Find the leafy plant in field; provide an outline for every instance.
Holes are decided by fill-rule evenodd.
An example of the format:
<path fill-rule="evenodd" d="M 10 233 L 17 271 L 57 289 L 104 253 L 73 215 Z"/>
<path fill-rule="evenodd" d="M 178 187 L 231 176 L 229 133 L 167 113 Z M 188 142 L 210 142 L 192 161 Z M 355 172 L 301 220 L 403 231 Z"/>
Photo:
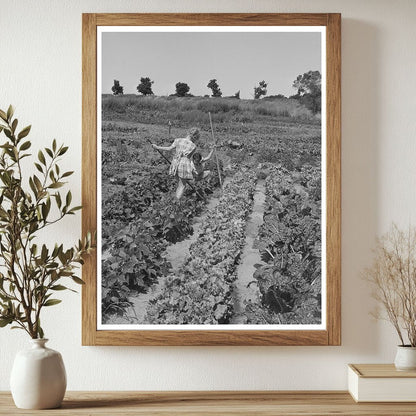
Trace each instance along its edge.
<path fill-rule="evenodd" d="M 166 174 L 166 166 L 156 167 L 147 167 L 143 166 L 140 170 L 128 171 L 123 171 L 111 177 L 113 183 L 123 185 L 122 187 L 118 187 L 117 191 L 110 193 L 108 197 L 102 201 L 102 213 L 104 223 L 118 224 L 120 222 L 126 224 L 138 218 L 142 212 L 149 208 L 153 203 L 158 201 L 162 196 L 173 191 L 175 185 L 174 180 Z"/>
<path fill-rule="evenodd" d="M 150 323 L 181 324 L 210 324 L 227 323 L 233 314 L 232 289 L 233 282 L 236 278 L 236 269 L 241 251 L 245 241 L 245 230 L 246 218 L 251 208 L 256 179 L 255 173 L 249 171 L 244 171 L 236 174 L 232 180 L 226 187 L 217 207 L 209 213 L 196 242 L 190 248 L 190 255 L 178 274 L 168 276 L 166 280 L 161 294 L 151 301 L 147 311 L 147 318 Z"/>
<path fill-rule="evenodd" d="M 2 151 L 0 158 L 0 264 L 2 272 L 0 274 L 0 328 L 14 323 L 13 328 L 23 329 L 33 338 L 43 338 L 44 332 L 41 326 L 41 312 L 43 308 L 57 304 L 62 301 L 52 297 L 55 293 L 69 288 L 61 284 L 61 280 L 66 277 L 79 284 L 84 283 L 76 274 L 76 264 L 83 264 L 83 257 L 92 250 L 93 246 L 90 233 L 73 248 L 65 250 L 62 244 L 56 244 L 52 250 L 44 244 L 37 244 L 37 236 L 40 231 L 58 222 L 68 215 L 72 215 L 82 207 L 71 206 L 72 196 L 70 190 L 64 195 L 57 190 L 65 185 L 64 180 L 74 172 L 61 172 L 58 164 L 59 158 L 65 154 L 68 148 L 53 141 L 52 146 L 39 151 L 37 160 L 34 164 L 39 173 L 30 176 L 26 187 L 21 164 L 21 160 L 31 155 L 27 153 L 32 143 L 23 139 L 29 134 L 31 126 L 27 126 L 17 133 L 18 119 L 13 117 L 14 109 L 10 106 L 6 113 L 0 109 L 0 132 L 4 133 L 7 139 L 0 147 Z"/>
<path fill-rule="evenodd" d="M 321 248 L 320 173 L 318 168 L 304 167 L 300 172 L 290 173 L 283 168 L 278 168 L 266 179 L 266 207 L 264 215 L 264 222 L 259 232 L 259 241 L 258 245 L 266 265 L 257 265 L 257 270 L 254 275 L 257 281 L 262 296 L 261 303 L 268 308 L 266 315 L 260 317 L 253 312 L 257 308 L 252 304 L 247 305 L 247 313 L 251 320 L 263 320 L 268 316 L 266 322 L 270 323 L 274 314 L 278 315 L 273 320 L 281 323 L 289 321 L 296 316 L 296 322 L 307 323 L 316 322 L 320 320 L 321 272 Z"/>
<path fill-rule="evenodd" d="M 103 248 L 107 251 L 102 264 L 103 272 L 102 292 L 103 294 L 102 307 L 104 323 L 114 314 L 125 315 L 130 305 L 128 297 L 133 291 L 147 292 L 150 287 L 157 282 L 158 276 L 166 274 L 169 270 L 170 266 L 162 256 L 167 245 L 182 240 L 192 233 L 192 218 L 200 212 L 206 201 L 198 199 L 196 194 L 191 190 L 186 193 L 184 204 L 180 206 L 173 195 L 174 182 L 166 173 L 166 165 L 159 165 L 130 174 L 126 180 L 127 188 L 122 191 L 123 199 L 118 199 L 119 194 L 111 195 L 103 202 Z M 218 187 L 219 183 L 217 176 L 211 176 L 207 182 L 195 184 L 196 190 L 201 194 L 207 191 L 207 183 L 210 188 Z"/>

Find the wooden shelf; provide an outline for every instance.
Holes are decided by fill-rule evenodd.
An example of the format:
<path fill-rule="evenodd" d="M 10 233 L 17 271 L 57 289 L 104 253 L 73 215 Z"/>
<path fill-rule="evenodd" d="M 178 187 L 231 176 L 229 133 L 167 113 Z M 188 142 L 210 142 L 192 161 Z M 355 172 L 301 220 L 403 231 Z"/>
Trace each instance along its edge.
<path fill-rule="evenodd" d="M 254 415 L 275 416 L 312 415 L 316 416 L 333 415 L 352 415 L 385 416 L 416 415 L 415 403 L 355 403 L 347 392 L 327 391 L 316 391 L 276 392 L 272 391 L 260 392 L 247 391 L 231 392 L 219 392 L 67 392 L 62 407 L 58 409 L 43 411 L 16 409 L 9 392 L 0 392 L 0 415 L 36 415 L 43 414 L 48 416 L 71 415 L 75 416 L 84 415 L 122 416 L 141 415 L 167 415 L 172 416 L 195 415 L 213 416 L 234 415 Z"/>

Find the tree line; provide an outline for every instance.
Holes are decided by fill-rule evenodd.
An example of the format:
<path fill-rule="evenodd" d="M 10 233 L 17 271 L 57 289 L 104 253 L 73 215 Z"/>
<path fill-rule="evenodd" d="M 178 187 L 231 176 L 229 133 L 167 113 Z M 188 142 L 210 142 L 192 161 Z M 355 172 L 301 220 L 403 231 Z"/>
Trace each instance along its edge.
<path fill-rule="evenodd" d="M 253 98 L 258 100 L 262 97 L 271 98 L 291 98 L 297 100 L 304 105 L 314 113 L 321 112 L 321 75 L 320 71 L 310 71 L 298 76 L 293 82 L 292 87 L 296 89 L 296 94 L 286 97 L 282 94 L 267 97 L 267 84 L 264 80 L 259 82 L 257 86 L 254 87 Z M 144 96 L 154 95 L 152 88 L 154 82 L 148 77 L 141 77 L 140 82 L 136 88 L 139 93 Z M 184 97 L 194 97 L 190 92 L 190 88 L 188 84 L 184 82 L 178 82 L 175 86 L 175 93 L 169 96 Z M 212 79 L 207 83 L 207 88 L 211 89 L 211 97 L 222 97 L 222 92 L 216 79 Z M 124 89 L 120 84 L 119 80 L 114 80 L 114 84 L 111 89 L 114 95 L 123 95 Z M 240 90 L 233 95 L 223 98 L 240 98 Z"/>

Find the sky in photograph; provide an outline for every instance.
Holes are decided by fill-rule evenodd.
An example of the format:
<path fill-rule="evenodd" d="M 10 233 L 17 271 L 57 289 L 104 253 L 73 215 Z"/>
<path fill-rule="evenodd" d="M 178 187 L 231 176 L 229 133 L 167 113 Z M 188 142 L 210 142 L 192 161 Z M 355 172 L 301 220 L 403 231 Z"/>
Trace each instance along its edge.
<path fill-rule="evenodd" d="M 316 32 L 209 32 L 187 32 L 103 32 L 102 37 L 102 93 L 110 93 L 115 79 L 123 86 L 125 94 L 137 94 L 137 88 L 141 77 L 150 77 L 154 82 L 152 88 L 155 95 L 167 95 L 175 93 L 175 83 L 186 82 L 190 87 L 190 93 L 194 95 L 210 94 L 211 90 L 207 88 L 208 82 L 215 77 L 225 97 L 240 91 L 241 98 L 253 98 L 254 87 L 262 80 L 268 82 L 267 95 L 283 94 L 287 96 L 297 93 L 292 85 L 297 76 L 311 70 L 321 70 L 321 34 Z"/>

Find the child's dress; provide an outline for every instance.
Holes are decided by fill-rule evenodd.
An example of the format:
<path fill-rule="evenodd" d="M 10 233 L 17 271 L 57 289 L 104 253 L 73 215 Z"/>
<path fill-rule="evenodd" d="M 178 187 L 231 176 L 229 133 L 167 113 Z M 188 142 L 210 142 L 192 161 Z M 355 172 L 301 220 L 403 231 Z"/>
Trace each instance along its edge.
<path fill-rule="evenodd" d="M 173 145 L 176 149 L 175 154 L 170 166 L 169 173 L 172 176 L 177 176 L 183 179 L 193 179 L 193 166 L 192 162 L 190 158 L 195 150 L 196 146 L 190 139 L 186 138 L 179 138 L 174 141 Z"/>

